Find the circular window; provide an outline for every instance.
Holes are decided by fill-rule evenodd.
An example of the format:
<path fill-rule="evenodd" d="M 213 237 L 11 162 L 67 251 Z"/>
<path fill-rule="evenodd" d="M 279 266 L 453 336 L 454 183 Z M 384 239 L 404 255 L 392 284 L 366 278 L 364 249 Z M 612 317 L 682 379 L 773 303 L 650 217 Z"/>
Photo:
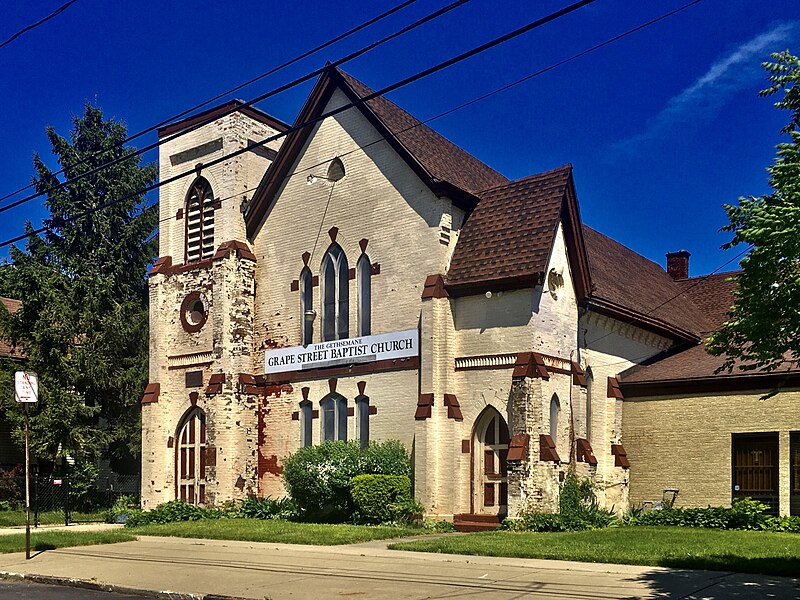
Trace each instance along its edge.
<path fill-rule="evenodd" d="M 208 316 L 208 308 L 205 300 L 199 292 L 192 292 L 183 300 L 180 311 L 181 323 L 185 331 L 192 333 L 199 332 L 207 320 Z"/>

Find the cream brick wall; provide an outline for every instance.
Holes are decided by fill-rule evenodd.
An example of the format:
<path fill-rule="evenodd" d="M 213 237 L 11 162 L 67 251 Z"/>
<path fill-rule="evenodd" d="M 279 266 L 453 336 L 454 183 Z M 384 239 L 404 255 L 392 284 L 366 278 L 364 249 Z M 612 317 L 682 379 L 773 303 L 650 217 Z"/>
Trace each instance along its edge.
<path fill-rule="evenodd" d="M 239 113 L 232 113 L 198 129 L 167 141 L 159 149 L 159 172 L 161 181 L 193 169 L 198 163 L 207 164 L 237 150 L 247 146 L 248 140 L 260 141 L 276 134 L 277 130 Z M 222 208 L 215 211 L 215 247 L 229 240 L 246 240 L 244 221 L 240 208 L 242 202 L 250 199 L 270 163 L 267 159 L 250 152 L 246 152 L 214 166 L 203 168 L 201 174 L 209 181 L 216 198 L 222 200 Z M 159 188 L 159 208 L 162 219 L 174 216 L 180 208 L 185 208 L 186 195 L 196 175 L 191 175 Z M 184 263 L 184 231 L 185 221 L 181 219 L 173 223 L 161 225 L 159 233 L 159 256 L 172 256 L 174 265 Z M 221 139 L 221 147 L 213 152 L 173 165 L 169 158 Z M 277 152 L 283 137 L 266 145 Z"/>
<path fill-rule="evenodd" d="M 629 482 L 629 472 L 621 467 L 615 467 L 615 460 L 611 452 L 611 444 L 622 443 L 630 455 L 628 446 L 622 401 L 607 397 L 607 377 L 615 377 L 623 371 L 668 348 L 671 344 L 670 340 L 615 319 L 592 312 L 581 315 L 580 325 L 581 347 L 580 355 L 582 367 L 593 375 L 582 406 L 575 408 L 581 438 L 586 436 L 586 402 L 590 395 L 592 424 L 589 439 L 598 462 L 597 468 L 598 498 L 606 507 L 613 507 L 619 511 L 628 507 Z"/>
<path fill-rule="evenodd" d="M 781 514 L 789 513 L 789 431 L 800 431 L 800 389 L 787 389 L 766 400 L 760 399 L 767 390 L 733 393 L 710 393 L 687 396 L 669 395 L 645 398 L 626 398 L 623 404 L 625 447 L 631 462 L 631 504 L 638 507 L 643 501 L 660 500 L 664 488 L 680 488 L 677 507 L 729 506 L 732 495 L 732 433 L 779 432 L 779 489 Z"/>

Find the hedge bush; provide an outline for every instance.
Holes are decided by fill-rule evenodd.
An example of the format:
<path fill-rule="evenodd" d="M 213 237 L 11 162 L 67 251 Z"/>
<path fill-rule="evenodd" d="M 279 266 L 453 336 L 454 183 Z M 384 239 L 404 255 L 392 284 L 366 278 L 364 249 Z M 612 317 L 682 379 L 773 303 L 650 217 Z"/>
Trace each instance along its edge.
<path fill-rule="evenodd" d="M 289 494 L 306 519 L 320 521 L 339 522 L 353 519 L 355 508 L 350 491 L 350 481 L 358 475 L 375 474 L 406 476 L 410 474 L 410 457 L 400 442 L 391 441 L 380 444 L 374 443 L 362 451 L 358 442 L 329 441 L 316 446 L 302 448 L 285 459 L 283 476 Z"/>
<path fill-rule="evenodd" d="M 205 519 L 217 519 L 225 516 L 225 511 L 217 508 L 206 508 L 190 504 L 181 500 L 175 500 L 166 503 L 162 503 L 150 511 L 132 510 L 129 515 L 124 527 L 134 527 L 149 524 L 160 524 L 184 521 L 195 521 Z"/>
<path fill-rule="evenodd" d="M 763 530 L 800 533 L 800 517 L 777 517 L 766 515 L 767 505 L 749 498 L 733 500 L 731 507 L 683 508 L 667 508 L 645 512 L 638 510 L 631 511 L 624 519 L 625 524 L 634 526 L 646 525 L 677 526 L 703 528 L 749 530 Z"/>
<path fill-rule="evenodd" d="M 404 475 L 387 475 L 376 474 L 372 475 L 360 475 L 352 478 L 350 488 L 351 494 L 356 510 L 356 520 L 365 523 L 375 524 L 393 522 L 406 522 L 413 518 L 421 511 L 411 495 L 411 481 L 409 477 Z"/>

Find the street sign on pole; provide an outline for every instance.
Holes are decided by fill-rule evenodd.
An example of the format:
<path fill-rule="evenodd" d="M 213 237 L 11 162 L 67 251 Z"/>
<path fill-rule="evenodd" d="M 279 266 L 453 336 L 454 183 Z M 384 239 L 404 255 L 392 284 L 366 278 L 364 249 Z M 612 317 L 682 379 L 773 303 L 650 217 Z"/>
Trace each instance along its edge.
<path fill-rule="evenodd" d="M 29 404 L 37 402 L 38 398 L 38 380 L 36 374 L 25 372 L 15 372 L 15 401 L 19 403 L 24 403 L 25 411 L 25 474 L 26 478 L 25 487 L 26 511 L 26 560 L 30 558 L 30 481 L 29 430 Z"/>
<path fill-rule="evenodd" d="M 25 372 L 15 372 L 15 401 L 18 403 L 35 403 L 38 399 L 38 382 L 36 374 Z"/>

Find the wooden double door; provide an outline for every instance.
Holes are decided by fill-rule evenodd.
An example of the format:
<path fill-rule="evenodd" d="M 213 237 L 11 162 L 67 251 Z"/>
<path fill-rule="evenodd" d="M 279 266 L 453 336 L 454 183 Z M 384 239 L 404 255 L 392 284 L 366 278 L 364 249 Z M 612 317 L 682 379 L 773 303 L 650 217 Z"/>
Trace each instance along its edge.
<path fill-rule="evenodd" d="M 497 410 L 488 407 L 477 420 L 472 441 L 473 457 L 473 496 L 472 509 L 474 513 L 504 516 L 507 514 L 508 495 L 507 460 L 509 444 L 509 430 L 506 422 Z"/>

